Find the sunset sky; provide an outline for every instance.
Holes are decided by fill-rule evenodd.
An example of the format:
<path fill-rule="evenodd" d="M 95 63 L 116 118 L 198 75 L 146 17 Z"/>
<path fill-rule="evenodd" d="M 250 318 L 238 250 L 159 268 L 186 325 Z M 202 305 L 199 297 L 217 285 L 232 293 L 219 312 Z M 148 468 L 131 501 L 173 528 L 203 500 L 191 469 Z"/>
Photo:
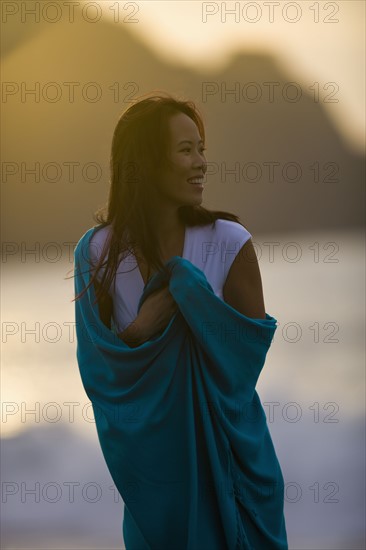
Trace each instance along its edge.
<path fill-rule="evenodd" d="M 344 0 L 333 2 L 303 0 L 296 2 L 279 1 L 273 2 L 202 2 L 193 0 L 120 2 L 104 0 L 99 2 L 103 19 L 109 18 L 117 24 L 123 25 L 161 56 L 172 62 L 188 64 L 202 71 L 208 68 L 225 64 L 230 55 L 241 49 L 273 54 L 290 74 L 290 80 L 298 82 L 304 91 L 318 81 L 320 89 L 330 82 L 335 83 L 339 88 L 334 97 L 339 102 L 323 104 L 350 146 L 362 152 L 365 145 L 365 23 L 365 3 L 358 0 Z M 334 86 L 323 90 L 323 97 L 333 92 Z M 230 12 L 237 4 L 237 19 Z M 220 7 L 226 4 L 227 14 Z M 92 18 L 93 8 L 89 8 Z"/>

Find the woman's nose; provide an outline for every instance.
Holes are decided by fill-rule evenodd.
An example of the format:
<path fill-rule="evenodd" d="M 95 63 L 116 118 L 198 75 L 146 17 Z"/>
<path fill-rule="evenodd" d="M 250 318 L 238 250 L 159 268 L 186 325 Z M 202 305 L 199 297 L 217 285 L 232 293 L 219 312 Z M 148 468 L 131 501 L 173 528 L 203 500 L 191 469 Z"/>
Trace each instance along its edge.
<path fill-rule="evenodd" d="M 204 154 L 197 153 L 196 159 L 195 162 L 195 166 L 202 168 L 203 172 L 206 172 L 207 168 L 207 163 L 203 155 Z"/>

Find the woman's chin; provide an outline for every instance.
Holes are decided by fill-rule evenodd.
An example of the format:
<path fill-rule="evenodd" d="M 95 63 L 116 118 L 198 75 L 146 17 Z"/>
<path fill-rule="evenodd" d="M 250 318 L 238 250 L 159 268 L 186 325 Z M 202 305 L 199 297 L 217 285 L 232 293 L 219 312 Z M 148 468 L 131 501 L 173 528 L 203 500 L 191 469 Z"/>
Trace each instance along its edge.
<path fill-rule="evenodd" d="M 200 204 L 201 204 L 203 200 L 203 193 L 196 193 L 196 196 L 191 197 L 191 200 L 188 202 L 191 204 L 195 204 L 193 205 Z"/>

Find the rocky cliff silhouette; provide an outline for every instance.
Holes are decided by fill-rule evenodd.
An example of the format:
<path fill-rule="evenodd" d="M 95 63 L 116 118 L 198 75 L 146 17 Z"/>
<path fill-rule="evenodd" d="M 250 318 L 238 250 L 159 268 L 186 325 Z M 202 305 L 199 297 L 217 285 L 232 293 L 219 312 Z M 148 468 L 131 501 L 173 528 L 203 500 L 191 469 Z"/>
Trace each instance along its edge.
<path fill-rule="evenodd" d="M 23 24 L 14 19 L 3 25 L 2 81 L 6 84 L 2 99 L 3 130 L 2 175 L 3 203 L 3 240 L 19 242 L 76 242 L 84 231 L 93 225 L 92 213 L 107 200 L 109 181 L 109 158 L 112 135 L 117 119 L 132 99 L 147 92 L 163 90 L 178 96 L 195 100 L 204 117 L 207 135 L 207 158 L 209 170 L 203 203 L 208 208 L 229 210 L 237 213 L 251 233 L 361 228 L 364 221 L 364 186 L 365 158 L 350 150 L 329 117 L 322 101 L 316 102 L 305 88 L 298 102 L 285 101 L 281 93 L 287 83 L 295 80 L 272 55 L 237 52 L 224 69 L 201 71 L 162 60 L 132 34 L 132 24 L 101 21 L 91 25 L 76 14 L 74 24 L 65 19 L 53 24 L 44 22 Z M 274 101 L 268 101 L 268 82 L 276 82 Z M 20 96 L 22 90 L 39 88 L 38 102 L 31 94 Z M 240 99 L 220 91 L 231 90 L 239 86 Z M 263 93 L 261 100 L 250 101 L 258 89 Z M 204 99 L 201 91 L 208 87 L 214 91 Z M 37 162 L 40 168 L 35 176 L 26 171 L 35 168 Z M 89 163 L 96 163 L 100 168 L 99 176 Z M 69 94 L 71 87 L 74 82 L 74 102 Z M 228 172 L 236 167 L 239 176 Z M 102 93 L 94 102 L 95 91 Z M 250 81 L 256 85 L 244 88 Z M 74 177 L 70 171 L 74 162 Z"/>

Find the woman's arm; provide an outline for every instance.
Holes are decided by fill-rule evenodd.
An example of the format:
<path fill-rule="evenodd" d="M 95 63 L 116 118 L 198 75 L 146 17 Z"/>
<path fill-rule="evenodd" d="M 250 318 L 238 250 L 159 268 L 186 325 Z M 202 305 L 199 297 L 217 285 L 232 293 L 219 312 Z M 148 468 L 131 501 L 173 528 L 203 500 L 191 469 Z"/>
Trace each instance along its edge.
<path fill-rule="evenodd" d="M 126 343 L 130 347 L 134 347 L 141 344 L 144 340 L 138 325 L 135 320 L 123 331 L 118 334 L 118 337 Z M 113 301 L 110 295 L 108 294 L 98 299 L 98 303 L 100 316 L 101 321 L 111 330 L 111 319 L 113 312 Z M 100 287 L 100 283 L 96 280 L 94 282 L 95 289 L 97 292 Z"/>
<path fill-rule="evenodd" d="M 224 301 L 240 313 L 251 318 L 262 319 L 266 319 L 261 277 L 258 262 L 252 241 L 250 238 L 240 250 L 232 263 L 223 288 L 223 293 Z"/>

